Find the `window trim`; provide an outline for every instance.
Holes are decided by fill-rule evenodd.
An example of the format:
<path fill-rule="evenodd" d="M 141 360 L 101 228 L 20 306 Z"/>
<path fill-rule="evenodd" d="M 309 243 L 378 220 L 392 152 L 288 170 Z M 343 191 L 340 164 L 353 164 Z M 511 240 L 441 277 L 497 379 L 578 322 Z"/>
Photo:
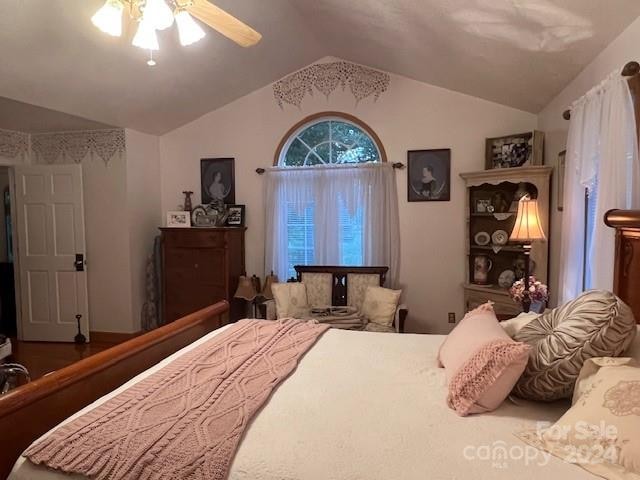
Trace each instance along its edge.
<path fill-rule="evenodd" d="M 371 127 L 357 117 L 343 112 L 331 111 L 325 111 L 310 115 L 298 122 L 288 130 L 282 138 L 277 147 L 275 153 L 273 164 L 276 167 L 280 166 L 280 157 L 282 153 L 293 139 L 298 132 L 314 123 L 323 120 L 330 120 L 332 119 L 345 121 L 353 124 L 367 133 L 371 138 L 378 149 L 380 156 L 380 162 L 386 163 L 387 159 L 386 152 L 382 143 L 379 137 Z"/>

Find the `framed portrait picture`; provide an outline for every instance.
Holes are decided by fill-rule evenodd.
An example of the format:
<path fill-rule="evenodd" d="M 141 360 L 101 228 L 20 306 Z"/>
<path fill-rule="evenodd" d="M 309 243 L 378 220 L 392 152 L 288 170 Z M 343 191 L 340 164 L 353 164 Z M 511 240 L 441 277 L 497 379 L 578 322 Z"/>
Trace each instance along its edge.
<path fill-rule="evenodd" d="M 408 202 L 431 201 L 449 201 L 450 197 L 451 181 L 450 177 L 451 173 L 451 149 L 433 149 L 431 150 L 418 150 L 408 151 L 408 167 L 407 171 L 408 179 Z"/>
<path fill-rule="evenodd" d="M 226 222 L 227 226 L 244 226 L 245 222 L 245 205 L 228 205 L 227 208 L 228 216 Z"/>
<path fill-rule="evenodd" d="M 235 183 L 234 162 L 234 158 L 209 158 L 207 159 L 201 159 L 201 196 L 202 204 L 209 204 L 217 201 L 221 201 L 226 204 L 235 204 Z"/>
<path fill-rule="evenodd" d="M 187 228 L 191 226 L 191 217 L 190 212 L 184 211 L 171 211 L 167 213 L 167 227 L 178 228 Z"/>
<path fill-rule="evenodd" d="M 505 168 L 509 168 L 534 165 L 543 165 L 544 133 L 539 131 L 533 131 L 524 133 L 486 139 L 486 160 L 485 165 L 486 169 Z"/>

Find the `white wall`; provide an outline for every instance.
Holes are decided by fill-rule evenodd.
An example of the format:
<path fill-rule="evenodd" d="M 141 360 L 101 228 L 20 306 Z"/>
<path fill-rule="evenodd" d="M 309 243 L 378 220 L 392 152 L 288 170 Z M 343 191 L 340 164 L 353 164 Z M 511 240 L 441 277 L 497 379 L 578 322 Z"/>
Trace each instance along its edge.
<path fill-rule="evenodd" d="M 146 271 L 147 257 L 152 253 L 154 237 L 159 233 L 158 228 L 161 224 L 160 203 L 159 137 L 141 133 L 134 130 L 126 129 L 126 168 L 130 258 L 133 331 L 140 330 L 140 315 L 146 292 Z"/>
<path fill-rule="evenodd" d="M 276 105 L 270 84 L 160 138 L 162 211 L 172 210 L 182 203 L 182 190 L 189 189 L 195 192 L 195 203 L 200 201 L 200 159 L 206 157 L 236 157 L 236 203 L 247 204 L 247 272 L 263 275 L 264 262 L 263 179 L 255 173 L 255 168 L 271 166 L 277 144 L 289 128 L 304 117 L 317 112 L 332 110 L 355 115 L 374 129 L 384 145 L 390 162 L 406 162 L 407 149 L 452 148 L 452 194 L 450 202 L 407 203 L 406 170 L 397 172 L 401 236 L 401 263 L 400 280 L 405 293 L 404 302 L 409 306 L 410 314 L 407 327 L 409 331 L 448 332 L 447 312 L 456 312 L 459 319 L 463 312 L 463 294 L 461 286 L 465 279 L 464 218 L 464 184 L 457 174 L 484 168 L 484 138 L 534 129 L 537 123 L 535 115 L 392 74 L 390 89 L 376 102 L 368 98 L 356 105 L 353 95 L 338 88 L 328 99 L 318 92 L 304 99 L 301 109 L 289 106 L 282 110 Z"/>
<path fill-rule="evenodd" d="M 626 63 L 633 60 L 640 61 L 640 18 L 633 23 L 604 50 L 568 85 L 543 109 L 538 118 L 538 128 L 546 133 L 545 144 L 545 164 L 557 167 L 557 154 L 565 149 L 569 123 L 562 118 L 562 112 L 568 108 L 571 103 L 603 80 L 612 71 L 621 69 Z M 557 176 L 554 176 L 553 185 L 552 217 L 551 221 L 552 237 L 550 248 L 551 256 L 550 285 L 553 305 L 557 299 L 561 233 L 562 225 L 562 213 L 557 211 Z"/>
<path fill-rule="evenodd" d="M 90 330 L 112 332 L 135 332 L 132 320 L 131 272 L 127 215 L 127 160 L 125 156 L 116 155 L 106 165 L 100 158 L 87 158 L 82 162 L 85 221 L 88 294 Z"/>

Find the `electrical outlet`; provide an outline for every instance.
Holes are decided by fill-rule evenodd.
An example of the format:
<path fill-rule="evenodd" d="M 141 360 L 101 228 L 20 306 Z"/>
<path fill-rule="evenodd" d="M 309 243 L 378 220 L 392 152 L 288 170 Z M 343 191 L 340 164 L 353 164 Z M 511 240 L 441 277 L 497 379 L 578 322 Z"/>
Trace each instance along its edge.
<path fill-rule="evenodd" d="M 448 315 L 448 323 L 452 324 L 456 322 L 456 316 L 455 312 L 449 312 Z"/>

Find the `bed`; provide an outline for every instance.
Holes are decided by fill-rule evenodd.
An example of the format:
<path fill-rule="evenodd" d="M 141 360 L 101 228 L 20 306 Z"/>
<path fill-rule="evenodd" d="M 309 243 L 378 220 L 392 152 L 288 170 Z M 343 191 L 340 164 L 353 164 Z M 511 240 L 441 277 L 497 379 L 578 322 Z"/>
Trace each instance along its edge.
<path fill-rule="evenodd" d="M 444 335 L 389 335 L 331 329 L 324 334 L 317 343 L 303 358 L 294 374 L 281 384 L 246 432 L 231 467 L 230 480 L 323 479 L 422 479 L 426 478 L 537 479 L 543 474 L 550 478 L 579 479 L 594 478 L 579 468 L 562 462 L 554 457 L 541 467 L 542 456 L 520 461 L 499 459 L 501 447 L 521 449 L 534 457 L 537 451 L 521 443 L 512 433 L 534 427 L 537 421 L 556 421 L 568 407 L 566 403 L 542 404 L 522 401 L 506 403 L 494 413 L 465 418 L 459 417 L 445 406 L 446 389 L 443 369 L 436 368 L 436 353 Z M 59 480 L 73 478 L 32 464 L 20 457 L 9 480 Z M 211 337 L 223 333 L 228 327 L 223 327 L 190 345 L 132 380 L 118 390 L 125 388 Z"/>
<path fill-rule="evenodd" d="M 247 428 L 232 462 L 228 479 L 235 480 L 389 479 L 516 478 L 553 478 L 582 479 L 597 478 L 585 471 L 528 447 L 513 435 L 518 432 L 536 427 L 537 422 L 554 422 L 567 410 L 568 402 L 538 403 L 510 399 L 492 413 L 462 418 L 447 408 L 444 370 L 437 368 L 436 354 L 445 336 L 402 334 L 394 335 L 329 329 L 302 358 L 295 372 L 278 387 Z M 85 477 L 64 475 L 29 462 L 19 455 L 28 445 L 60 422 L 66 422 L 96 407 L 212 338 L 225 333 L 231 326 L 216 329 L 229 306 L 221 303 L 88 359 L 82 365 L 59 370 L 26 392 L 19 391 L 0 399 L 0 430 L 3 434 L 2 465 L 6 476 L 17 457 L 9 480 L 53 480 Z M 640 339 L 637 335 L 630 354 L 640 359 Z M 629 275 L 625 259 L 616 275 Z M 59 409 L 41 407 L 48 397 Z M 623 222 L 626 230 L 640 224 L 639 215 L 636 223 Z M 42 420 L 41 424 L 31 421 L 33 414 Z M 629 247 L 619 249 L 628 257 Z M 114 386 L 126 380 L 125 384 L 113 391 Z"/>

